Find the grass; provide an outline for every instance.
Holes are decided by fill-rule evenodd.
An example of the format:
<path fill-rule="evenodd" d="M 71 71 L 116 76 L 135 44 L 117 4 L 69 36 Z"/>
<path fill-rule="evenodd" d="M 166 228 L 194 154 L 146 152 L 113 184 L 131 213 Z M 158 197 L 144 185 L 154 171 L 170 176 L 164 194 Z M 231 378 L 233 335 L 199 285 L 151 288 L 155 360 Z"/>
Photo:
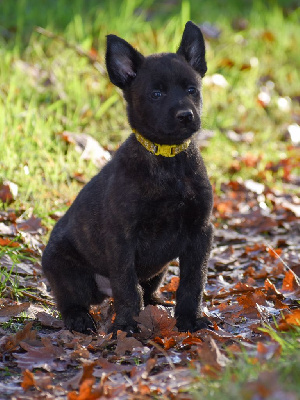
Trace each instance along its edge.
<path fill-rule="evenodd" d="M 236 178 L 236 174 L 228 171 L 233 158 L 248 152 L 263 156 L 262 171 L 267 160 L 276 160 L 289 155 L 286 143 L 282 140 L 283 132 L 291 120 L 291 114 L 280 111 L 277 105 L 278 98 L 282 96 L 292 97 L 298 94 L 295 82 L 299 81 L 299 55 L 297 43 L 300 33 L 298 21 L 299 11 L 291 12 L 288 17 L 284 17 L 282 8 L 275 2 L 230 2 L 222 14 L 218 12 L 221 3 L 217 1 L 203 4 L 185 1 L 162 6 L 158 2 L 126 1 L 112 3 L 108 1 L 99 2 L 78 0 L 71 3 L 66 0 L 38 2 L 18 0 L 13 8 L 11 1 L 2 1 L 0 48 L 1 63 L 0 68 L 0 129 L 1 143 L 6 144 L 0 148 L 0 180 L 8 179 L 18 184 L 19 194 L 16 206 L 33 207 L 36 214 L 41 217 L 49 227 L 54 223 L 47 216 L 58 209 L 65 209 L 80 189 L 80 185 L 73 179 L 74 173 L 83 173 L 87 180 L 98 171 L 92 163 L 80 159 L 75 149 L 62 141 L 59 133 L 65 130 L 90 134 L 104 145 L 113 149 L 131 132 L 126 120 L 124 102 L 105 75 L 100 75 L 87 58 L 82 57 L 59 41 L 44 37 L 35 31 L 35 26 L 39 25 L 64 37 L 69 43 L 79 45 L 85 50 L 96 49 L 100 62 L 104 67 L 105 35 L 112 32 L 124 37 L 146 54 L 162 51 L 175 51 L 180 41 L 184 22 L 192 17 L 195 22 L 201 23 L 207 21 L 216 25 L 222 32 L 219 40 L 209 40 L 207 47 L 209 74 L 222 73 L 229 83 L 228 88 L 204 87 L 203 126 L 216 132 L 207 149 L 203 152 L 212 180 L 217 183 L 227 178 Z M 257 82 L 265 77 L 274 83 L 271 103 L 267 110 L 257 105 L 257 98 L 260 88 Z M 232 143 L 224 133 L 228 128 L 254 132 L 254 143 Z M 236 32 L 231 26 L 231 21 L 239 16 L 247 17 L 249 24 L 247 30 Z M 237 175 L 255 178 L 257 170 L 242 169 Z M 252 63 L 254 67 L 240 69 Z M 226 65 L 229 59 L 232 67 Z"/>
<path fill-rule="evenodd" d="M 220 379 L 200 378 L 200 382 L 198 388 L 194 388 L 193 393 L 195 399 L 201 399 L 214 400 L 218 399 L 227 400 L 232 400 L 262 398 L 271 399 L 288 398 L 290 393 L 292 399 L 296 398 L 297 394 L 300 394 L 299 380 L 300 368 L 299 339 L 300 329 L 283 333 L 276 332 L 270 328 L 266 328 L 275 343 L 279 344 L 281 353 L 267 361 L 259 361 L 255 356 L 251 357 L 247 353 L 234 357 L 231 363 L 220 376 Z"/>
<path fill-rule="evenodd" d="M 28 290 L 30 293 L 30 289 L 25 288 L 20 286 L 19 278 L 18 274 L 16 270 L 16 265 L 21 262 L 25 262 L 28 261 L 33 263 L 37 261 L 36 259 L 23 253 L 25 249 L 26 251 L 26 246 L 23 246 L 16 248 L 5 246 L 0 246 L 0 261 L 4 255 L 11 264 L 10 268 L 0 266 L 0 297 L 8 297 L 18 299 L 23 296 L 22 290 Z"/>

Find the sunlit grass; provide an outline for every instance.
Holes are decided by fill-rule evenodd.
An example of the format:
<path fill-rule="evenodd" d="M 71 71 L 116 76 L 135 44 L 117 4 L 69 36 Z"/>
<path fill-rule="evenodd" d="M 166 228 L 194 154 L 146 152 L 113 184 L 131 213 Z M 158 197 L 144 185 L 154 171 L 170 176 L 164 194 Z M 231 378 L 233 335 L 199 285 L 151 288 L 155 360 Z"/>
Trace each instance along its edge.
<path fill-rule="evenodd" d="M 283 333 L 279 333 L 270 328 L 265 329 L 271 336 L 274 344 L 278 343 L 279 347 L 278 354 L 274 356 L 269 360 L 259 360 L 254 356 L 255 350 L 252 357 L 249 350 L 241 354 L 232 355 L 232 360 L 219 377 L 219 379 L 206 377 L 200 378 L 198 387 L 192 390 L 195 399 L 199 399 L 218 400 L 216 399 L 229 400 L 252 399 L 260 394 L 264 393 L 267 399 L 284 398 L 297 398 L 293 396 L 300 393 L 299 382 L 300 365 L 299 344 L 299 329 Z"/>
<path fill-rule="evenodd" d="M 152 1 L 93 1 L 46 1 L 42 4 L 25 0 L 17 0 L 13 8 L 11 1 L 3 1 L 1 5 L 0 26 L 4 29 L 0 39 L 0 141 L 0 179 L 9 179 L 20 187 L 16 206 L 33 207 L 35 213 L 49 223 L 48 215 L 58 209 L 65 209 L 82 187 L 72 178 L 75 172 L 83 173 L 86 181 L 98 171 L 92 162 L 81 160 L 73 145 L 67 145 L 61 138 L 60 133 L 65 130 L 90 134 L 103 145 L 113 149 L 130 133 L 123 99 L 104 74 L 95 69 L 89 59 L 80 55 L 60 41 L 46 37 L 35 31 L 35 26 L 41 26 L 64 38 L 71 46 L 77 45 L 88 52 L 93 48 L 97 53 L 99 64 L 105 67 L 105 34 L 115 33 L 129 41 L 146 55 L 154 52 L 175 51 L 180 41 L 184 24 L 189 18 L 198 23 L 209 22 L 222 30 L 219 39 L 207 39 L 208 76 L 220 72 L 228 82 L 227 88 L 204 86 L 203 128 L 214 130 L 215 135 L 203 153 L 212 182 L 219 184 L 226 179 L 235 179 L 239 176 L 261 180 L 270 179 L 267 183 L 280 185 L 280 175 L 260 174 L 268 161 L 275 161 L 290 155 L 284 136 L 287 125 L 293 122 L 291 114 L 299 111 L 297 104 L 292 103 L 292 110 L 285 112 L 278 109 L 277 101 L 280 96 L 292 97 L 299 94 L 295 82 L 299 81 L 299 45 L 300 30 L 298 22 L 299 11 L 291 12 L 288 18 L 283 16 L 282 9 L 274 3 L 250 2 L 232 2 L 220 13 L 221 1 L 203 3 L 186 1 L 163 4 Z M 247 168 L 241 164 L 241 170 L 235 171 L 230 168 L 233 161 L 247 153 L 261 156 L 262 160 L 257 168 Z M 262 85 L 261 80 L 267 79 L 275 84 L 271 92 L 271 103 L 266 109 L 258 105 L 257 97 Z M 226 131 L 232 129 L 255 133 L 253 143 L 234 143 L 226 137 Z M 240 16 L 248 20 L 247 29 L 237 32 L 232 27 L 232 20 Z"/>

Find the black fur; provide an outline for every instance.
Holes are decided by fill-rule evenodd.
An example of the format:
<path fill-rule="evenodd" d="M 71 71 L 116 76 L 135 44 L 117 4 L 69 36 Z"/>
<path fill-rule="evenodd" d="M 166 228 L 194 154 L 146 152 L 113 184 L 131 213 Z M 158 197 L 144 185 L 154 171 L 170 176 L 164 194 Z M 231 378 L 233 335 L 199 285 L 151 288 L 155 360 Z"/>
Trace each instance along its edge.
<path fill-rule="evenodd" d="M 128 116 L 131 127 L 150 140 L 162 144 L 180 144 L 190 137 L 193 141 L 186 150 L 171 158 L 154 155 L 144 148 L 132 133 L 123 144 L 113 158 L 81 191 L 68 211 L 58 222 L 54 228 L 42 259 L 43 270 L 51 285 L 67 329 L 84 332 L 95 331 L 95 324 L 88 313 L 90 305 L 100 303 L 112 292 L 116 314 L 113 331 L 121 329 L 130 333 L 136 329 L 135 318 L 143 305 L 159 303 L 157 292 L 167 268 L 168 262 L 178 257 L 180 261 L 180 284 L 177 292 L 175 314 L 179 331 L 194 331 L 208 326 L 207 320 L 201 316 L 201 302 L 213 234 L 210 220 L 213 200 L 211 187 L 202 158 L 192 136 L 200 129 L 201 93 L 201 77 L 206 73 L 205 50 L 204 42 L 200 28 L 188 21 L 177 53 L 158 54 L 145 57 L 124 40 L 113 35 L 107 36 L 107 69 L 111 81 L 122 89 L 127 103 Z"/>

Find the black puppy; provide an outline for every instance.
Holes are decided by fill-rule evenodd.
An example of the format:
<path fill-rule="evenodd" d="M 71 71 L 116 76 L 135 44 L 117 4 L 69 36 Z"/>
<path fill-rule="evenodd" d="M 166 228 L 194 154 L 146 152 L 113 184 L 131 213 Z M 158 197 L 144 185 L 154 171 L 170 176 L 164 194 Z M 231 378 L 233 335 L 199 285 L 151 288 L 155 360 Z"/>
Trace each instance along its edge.
<path fill-rule="evenodd" d="M 213 233 L 210 220 L 213 201 L 212 191 L 206 170 L 193 136 L 200 129 L 201 93 L 201 79 L 206 72 L 205 47 L 201 31 L 194 23 L 187 22 L 177 54 L 171 53 L 157 54 L 145 57 L 124 40 L 114 35 L 108 35 L 106 59 L 108 73 L 112 83 L 123 89 L 130 124 L 134 131 L 118 150 L 112 160 L 81 191 L 69 210 L 58 222 L 54 228 L 42 259 L 43 270 L 50 283 L 57 301 L 58 308 L 68 329 L 82 332 L 95 331 L 95 324 L 89 313 L 90 304 L 100 304 L 106 296 L 113 296 L 116 316 L 112 329 L 114 333 L 119 329 L 130 333 L 136 329 L 135 317 L 144 305 L 160 303 L 157 292 L 166 271 L 168 262 L 178 257 L 180 261 L 180 283 L 176 296 L 175 314 L 179 331 L 194 331 L 206 327 L 210 322 L 201 316 L 201 303 Z"/>

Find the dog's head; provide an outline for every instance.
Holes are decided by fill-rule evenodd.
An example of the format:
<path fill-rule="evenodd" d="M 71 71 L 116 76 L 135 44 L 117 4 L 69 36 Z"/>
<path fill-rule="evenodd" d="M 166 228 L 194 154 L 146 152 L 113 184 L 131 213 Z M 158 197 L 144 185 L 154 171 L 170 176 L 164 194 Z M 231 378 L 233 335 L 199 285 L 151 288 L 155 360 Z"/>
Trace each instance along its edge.
<path fill-rule="evenodd" d="M 107 35 L 107 46 L 106 59 L 107 69 L 111 82 L 122 89 L 127 103 L 129 122 L 133 128 L 152 141 L 163 144 L 180 144 L 200 129 L 201 122 L 200 117 L 202 100 L 201 95 L 201 78 L 206 74 L 205 47 L 204 41 L 201 31 L 196 25 L 189 21 L 186 25 L 177 53 L 168 53 L 156 54 L 145 57 L 124 40 L 114 35 Z"/>

